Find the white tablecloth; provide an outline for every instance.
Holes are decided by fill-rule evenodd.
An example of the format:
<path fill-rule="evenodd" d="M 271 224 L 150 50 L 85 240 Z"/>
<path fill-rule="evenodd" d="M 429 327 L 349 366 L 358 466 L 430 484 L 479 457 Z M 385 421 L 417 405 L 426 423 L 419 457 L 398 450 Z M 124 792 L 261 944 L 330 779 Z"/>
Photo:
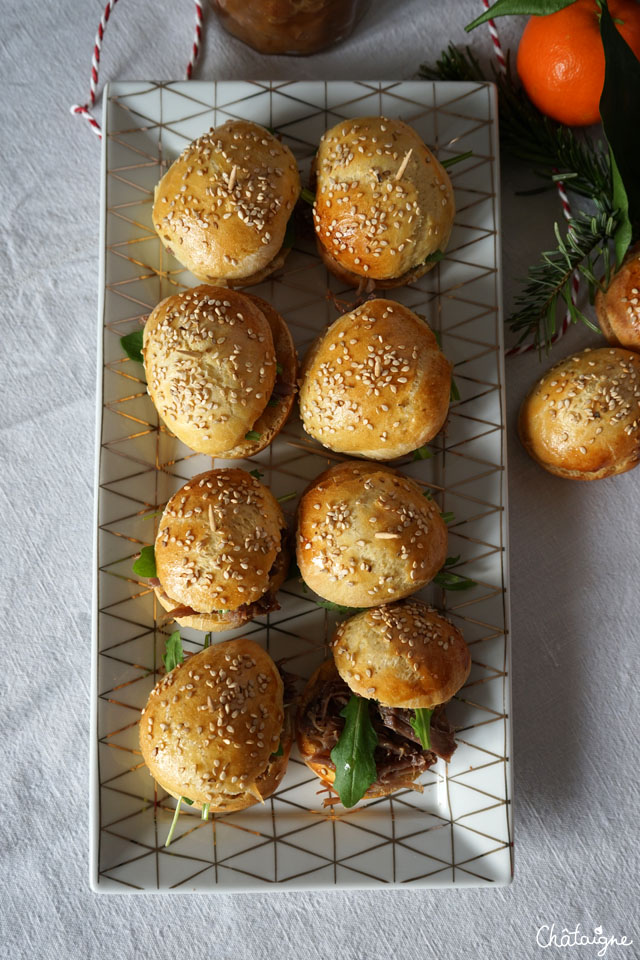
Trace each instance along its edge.
<path fill-rule="evenodd" d="M 1 675 L 0 955 L 18 958 L 255 958 L 368 960 L 445 958 L 595 957 L 594 946 L 540 952 L 535 933 L 543 923 L 604 932 L 637 940 L 632 948 L 610 947 L 608 957 L 640 956 L 637 901 L 638 715 L 637 693 L 640 605 L 637 582 L 640 471 L 586 486 L 550 478 L 520 448 L 513 428 L 518 404 L 540 370 L 535 354 L 508 362 L 511 560 L 514 666 L 516 880 L 506 889 L 219 896 L 99 897 L 88 890 L 88 747 L 94 402 L 98 245 L 99 144 L 84 121 L 70 117 L 67 105 L 86 99 L 90 51 L 103 0 L 61 0 L 54 4 L 27 0 L 3 8 L 0 120 L 2 135 L 0 242 L 3 264 L 0 542 L 3 667 Z M 212 16 L 208 18 L 198 78 L 408 78 L 423 59 L 433 59 L 449 39 L 466 42 L 461 26 L 481 10 L 481 1 L 378 0 L 356 37 L 336 50 L 310 59 L 262 58 L 221 34 Z M 181 78 L 191 42 L 193 10 L 189 0 L 119 3 L 108 26 L 101 79 Z M 504 267 L 507 308 L 527 265 L 552 238 L 552 219 L 560 214 L 556 197 L 517 198 L 514 189 L 533 185 L 530 173 L 503 164 Z M 576 328 L 556 350 L 557 357 L 596 338 Z M 522 20 L 500 22 L 504 45 L 515 46 Z M 484 58 L 492 53 L 485 27 L 468 40 Z"/>

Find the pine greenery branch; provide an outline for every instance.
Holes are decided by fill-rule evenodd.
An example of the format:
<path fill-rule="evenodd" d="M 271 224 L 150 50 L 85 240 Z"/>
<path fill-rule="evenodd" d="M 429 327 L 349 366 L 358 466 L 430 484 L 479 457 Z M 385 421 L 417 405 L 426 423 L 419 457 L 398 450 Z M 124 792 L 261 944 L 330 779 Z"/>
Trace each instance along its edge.
<path fill-rule="evenodd" d="M 572 273 L 577 269 L 587 279 L 591 302 L 600 283 L 599 276 L 604 275 L 606 286 L 610 275 L 610 245 L 619 219 L 613 200 L 613 187 L 609 153 L 599 143 L 596 147 L 584 137 L 544 116 L 535 108 L 515 81 L 508 63 L 506 75 L 495 71 L 489 78 L 470 49 L 460 50 L 451 43 L 433 66 L 421 65 L 419 75 L 431 79 L 483 82 L 490 78 L 498 87 L 500 141 L 502 150 L 516 159 L 528 162 L 544 184 L 525 193 L 533 194 L 552 188 L 560 180 L 568 190 L 589 200 L 594 215 L 581 211 L 570 220 L 563 236 L 558 223 L 553 224 L 557 245 L 555 249 L 543 252 L 539 262 L 530 268 L 523 289 L 516 299 L 516 310 L 507 320 L 508 326 L 519 335 L 519 343 L 531 341 L 539 351 L 550 349 L 555 334 L 557 313 L 560 306 L 569 310 L 572 322 L 581 322 L 597 330 L 592 321 L 571 302 Z"/>

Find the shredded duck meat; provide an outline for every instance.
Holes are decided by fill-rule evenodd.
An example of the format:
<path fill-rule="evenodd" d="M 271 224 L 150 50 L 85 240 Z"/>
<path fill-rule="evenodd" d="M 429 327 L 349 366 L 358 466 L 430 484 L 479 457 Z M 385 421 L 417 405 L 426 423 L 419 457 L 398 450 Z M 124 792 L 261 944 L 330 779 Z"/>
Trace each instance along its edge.
<path fill-rule="evenodd" d="M 384 787 L 421 789 L 413 782 L 417 776 L 436 763 L 438 756 L 449 762 L 456 747 L 452 729 L 447 719 L 444 706 L 435 708 L 431 721 L 431 750 L 424 750 L 410 724 L 413 711 L 399 708 L 384 707 L 372 700 L 369 704 L 370 718 L 379 740 L 374 755 L 377 771 L 377 779 L 370 789 L 373 793 L 377 787 Z M 299 721 L 305 735 L 314 746 L 314 754 L 307 759 L 335 769 L 329 754 L 340 738 L 345 720 L 339 715 L 351 697 L 351 690 L 336 672 L 307 705 Z"/>

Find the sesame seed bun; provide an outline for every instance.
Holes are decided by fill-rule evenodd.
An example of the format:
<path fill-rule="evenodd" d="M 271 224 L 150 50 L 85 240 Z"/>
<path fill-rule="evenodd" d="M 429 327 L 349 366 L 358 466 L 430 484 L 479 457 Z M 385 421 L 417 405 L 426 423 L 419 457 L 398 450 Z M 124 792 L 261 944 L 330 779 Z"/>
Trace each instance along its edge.
<path fill-rule="evenodd" d="M 446 171 L 412 128 L 401 121 L 379 116 L 343 120 L 325 133 L 320 143 L 315 163 L 316 191 L 314 222 L 318 244 L 326 251 L 325 263 L 345 280 L 359 285 L 363 278 L 389 286 L 398 286 L 417 278 L 433 267 L 435 262 L 428 259 L 434 253 L 445 250 L 452 228 L 455 211 L 453 190 Z"/>
<path fill-rule="evenodd" d="M 303 761 L 308 767 L 325 785 L 330 786 L 334 783 L 336 774 L 334 767 L 313 759 L 317 749 L 316 745 L 307 733 L 303 724 L 298 723 L 296 730 L 296 742 Z M 337 670 L 333 659 L 328 659 L 322 663 L 310 678 L 301 697 L 298 712 L 299 719 L 303 716 L 310 702 L 322 694 L 327 685 L 337 676 Z M 383 786 L 377 782 L 367 790 L 361 799 L 372 799 L 389 795 L 397 790 L 397 786 L 392 783 Z"/>
<path fill-rule="evenodd" d="M 265 128 L 246 120 L 229 120 L 190 143 L 156 186 L 152 218 L 154 226 L 164 246 L 200 280 L 214 282 L 224 281 L 235 287 L 259 282 L 279 265 L 287 251 L 283 247 L 287 223 L 300 193 L 300 182 L 296 163 L 291 151 Z"/>
<path fill-rule="evenodd" d="M 282 680 L 273 659 L 257 644 L 245 637 L 216 644 L 189 658 L 160 680 L 154 688 L 142 713 L 139 725 L 141 753 L 151 775 L 170 795 L 188 797 L 197 809 L 209 802 L 211 812 L 239 810 L 265 799 L 274 792 L 286 768 L 292 737 L 290 722 L 285 724 Z M 284 755 L 273 757 L 281 742 Z"/>
<path fill-rule="evenodd" d="M 181 488 L 167 503 L 160 522 L 155 543 L 156 572 L 160 590 L 171 603 L 179 623 L 202 629 L 227 629 L 231 625 L 240 625 L 257 614 L 249 608 L 281 583 L 286 573 L 286 562 L 283 557 L 285 521 L 279 505 L 268 489 L 244 470 L 230 468 L 213 470 L 196 476 Z M 240 608 L 241 619 L 219 616 L 218 611 L 234 612 Z"/>
<path fill-rule="evenodd" d="M 598 322 L 606 338 L 611 345 L 624 347 L 634 350 L 640 350 L 640 243 L 636 243 L 627 253 L 621 267 L 613 277 L 609 286 L 605 292 L 599 289 L 595 299 L 595 306 Z"/>
<path fill-rule="evenodd" d="M 411 709 L 432 708 L 448 701 L 464 684 L 469 674 L 471 662 L 470 653 L 461 633 L 450 621 L 433 608 L 417 600 L 406 600 L 361 612 L 338 625 L 333 641 L 333 653 L 338 672 L 354 693 L 363 698 L 374 699 L 385 706 Z"/>
<path fill-rule="evenodd" d="M 593 480 L 625 472 L 635 467 L 640 457 L 640 356 L 620 348 L 601 348 L 574 353 L 550 369 L 535 386 L 523 402 L 520 412 L 518 426 L 520 438 L 529 455 L 546 470 L 559 477 L 582 480 Z"/>
<path fill-rule="evenodd" d="M 202 285 L 188 291 L 165 298 L 151 313 L 144 328 L 143 355 L 149 395 L 166 425 L 179 439 L 196 452 L 227 459 L 251 456 L 267 446 L 285 423 L 293 404 L 297 359 L 292 339 L 283 318 L 263 300 L 229 289 Z M 248 433 L 260 435 L 246 440 Z"/>
<path fill-rule="evenodd" d="M 393 459 L 416 449 L 434 437 L 442 427 L 448 413 L 451 385 L 451 365 L 439 348 L 436 338 L 426 323 L 404 305 L 385 299 L 371 300 L 335 321 L 312 346 L 303 364 L 300 394 L 300 411 L 305 430 L 325 446 L 338 452 L 380 460 Z"/>
<path fill-rule="evenodd" d="M 404 598 L 427 584 L 444 565 L 447 548 L 447 529 L 436 504 L 426 498 L 416 483 L 386 466 L 357 462 L 345 462 L 328 470 L 308 487 L 299 502 L 296 544 L 298 565 L 303 579 L 317 594 L 332 602 L 353 607 L 368 607 Z"/>

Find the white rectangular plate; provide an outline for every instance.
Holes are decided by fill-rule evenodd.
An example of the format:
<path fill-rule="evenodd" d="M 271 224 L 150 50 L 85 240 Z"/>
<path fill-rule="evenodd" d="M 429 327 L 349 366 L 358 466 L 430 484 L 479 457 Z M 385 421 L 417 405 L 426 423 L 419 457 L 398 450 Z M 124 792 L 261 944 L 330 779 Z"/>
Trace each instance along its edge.
<path fill-rule="evenodd" d="M 95 891 L 228 891 L 409 885 L 422 887 L 506 884 L 512 877 L 507 532 L 496 102 L 491 84 L 414 82 L 254 82 L 116 83 L 105 92 L 96 493 L 96 576 L 94 606 L 91 798 L 92 805 L 91 882 Z M 163 848 L 175 805 L 147 774 L 138 749 L 137 718 L 157 677 L 168 627 L 158 627 L 154 594 L 131 573 L 132 556 L 153 540 L 158 517 L 152 515 L 189 477 L 212 466 L 209 459 L 193 454 L 162 427 L 145 390 L 142 367 L 124 357 L 119 338 L 137 328 L 161 297 L 196 282 L 162 247 L 150 223 L 153 188 L 165 168 L 192 138 L 231 117 L 248 118 L 276 130 L 297 156 L 305 180 L 321 134 L 341 118 L 371 114 L 399 117 L 412 125 L 442 160 L 472 149 L 473 157 L 451 168 L 458 212 L 445 260 L 418 282 L 388 294 L 423 315 L 440 334 L 462 399 L 452 406 L 447 426 L 432 444 L 432 460 L 400 460 L 400 469 L 431 488 L 442 509 L 454 512 L 448 553 L 462 557 L 455 569 L 478 582 L 471 591 L 446 593 L 431 585 L 420 595 L 444 609 L 463 630 L 474 660 L 469 681 L 448 709 L 459 739 L 457 751 L 448 766 L 441 761 L 423 777 L 424 793 L 406 791 L 350 809 L 323 807 L 319 782 L 294 753 L 280 790 L 266 804 L 204 822 L 188 812 L 181 814 L 172 847 Z M 326 290 L 349 302 L 355 297 L 322 267 L 311 236 L 298 237 L 282 274 L 253 289 L 284 314 L 302 355 L 314 337 L 339 315 Z M 289 670 L 307 678 L 324 656 L 337 617 L 319 606 L 298 581 L 289 581 L 279 595 L 282 609 L 220 639 L 243 633 L 264 644 Z M 298 491 L 336 459 L 304 435 L 296 416 L 268 450 L 239 466 L 260 467 L 276 496 Z M 204 635 L 185 629 L 186 648 L 198 651 Z"/>

